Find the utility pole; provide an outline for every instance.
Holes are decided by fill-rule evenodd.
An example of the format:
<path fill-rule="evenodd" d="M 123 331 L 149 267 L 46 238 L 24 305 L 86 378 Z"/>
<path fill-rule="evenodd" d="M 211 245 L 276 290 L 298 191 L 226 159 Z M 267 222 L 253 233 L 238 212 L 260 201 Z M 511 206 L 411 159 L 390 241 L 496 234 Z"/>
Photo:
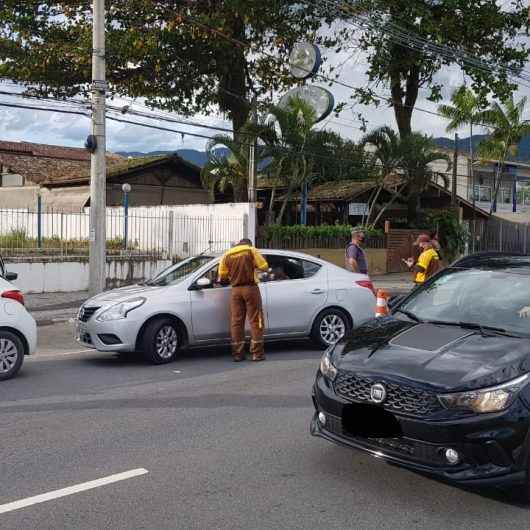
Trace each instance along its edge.
<path fill-rule="evenodd" d="M 106 137 L 105 116 L 106 104 L 105 100 L 106 94 L 105 27 L 105 0 L 93 0 L 93 41 L 92 74 L 92 137 L 95 143 L 91 156 L 90 205 L 89 262 L 89 288 L 92 295 L 98 294 L 105 289 L 106 277 Z"/>
<path fill-rule="evenodd" d="M 458 164 L 458 143 L 459 139 L 458 134 L 455 134 L 455 147 L 453 160 L 452 183 L 452 206 L 457 207 L 457 186 Z"/>
<path fill-rule="evenodd" d="M 472 206 L 473 210 L 472 229 L 472 252 L 475 252 L 476 244 L 476 187 L 474 167 L 474 156 L 473 133 L 473 122 L 471 119 L 470 126 L 470 136 L 469 147 L 471 163 L 470 164 L 470 171 L 472 190 Z"/>
<path fill-rule="evenodd" d="M 257 200 L 256 195 L 256 159 L 255 155 L 256 151 L 256 139 L 251 137 L 249 148 L 249 164 L 248 191 L 249 213 L 249 232 L 248 237 L 254 242 L 257 223 L 256 209 L 257 205 L 256 204 Z M 254 95 L 252 100 L 251 115 L 252 123 L 257 124 L 258 120 L 257 99 Z M 254 233 L 250 233 L 250 231 L 254 231 Z"/>

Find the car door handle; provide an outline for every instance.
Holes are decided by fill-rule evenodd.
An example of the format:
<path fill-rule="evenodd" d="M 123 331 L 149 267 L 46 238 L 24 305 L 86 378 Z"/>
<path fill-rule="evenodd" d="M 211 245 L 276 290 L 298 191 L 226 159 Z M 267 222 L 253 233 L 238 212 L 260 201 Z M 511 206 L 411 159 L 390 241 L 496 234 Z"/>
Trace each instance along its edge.
<path fill-rule="evenodd" d="M 319 295 L 320 294 L 324 294 L 325 292 L 324 290 L 320 289 L 315 289 L 311 291 L 311 294 Z"/>

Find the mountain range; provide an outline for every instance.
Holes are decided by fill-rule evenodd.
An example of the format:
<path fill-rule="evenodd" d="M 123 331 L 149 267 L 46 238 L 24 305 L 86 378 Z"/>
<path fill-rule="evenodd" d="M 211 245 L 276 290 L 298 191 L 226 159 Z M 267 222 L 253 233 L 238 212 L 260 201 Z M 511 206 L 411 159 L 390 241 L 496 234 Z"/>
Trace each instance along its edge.
<path fill-rule="evenodd" d="M 171 154 L 175 152 L 180 156 L 189 162 L 201 167 L 205 165 L 207 161 L 207 156 L 206 152 L 193 149 L 183 149 L 175 151 L 161 151 L 141 152 L 137 151 L 129 152 L 124 151 L 116 153 L 125 157 L 136 157 L 159 156 Z M 519 145 L 519 150 L 515 160 L 520 161 L 530 161 L 530 136 L 523 138 Z M 454 150 L 455 144 L 454 139 L 443 137 L 433 139 L 437 146 L 445 149 Z M 458 147 L 460 152 L 469 153 L 469 137 L 459 138 Z M 486 138 L 486 135 L 473 135 L 473 146 L 475 153 L 480 142 Z M 219 148 L 219 153 L 228 153 L 228 149 L 224 148 Z"/>

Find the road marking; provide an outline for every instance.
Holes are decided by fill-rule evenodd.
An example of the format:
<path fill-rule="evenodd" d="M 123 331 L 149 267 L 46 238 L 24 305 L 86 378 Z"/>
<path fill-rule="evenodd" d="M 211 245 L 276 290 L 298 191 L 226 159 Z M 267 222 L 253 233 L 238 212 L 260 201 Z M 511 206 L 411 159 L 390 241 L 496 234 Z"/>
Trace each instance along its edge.
<path fill-rule="evenodd" d="M 148 473 L 147 469 L 140 468 L 83 483 L 43 494 L 16 501 L 0 505 L 0 514 L 17 510 L 34 505 L 85 491 L 143 475 Z"/>
<path fill-rule="evenodd" d="M 177 374 L 181 374 L 182 372 L 179 370 L 173 370 L 173 373 Z"/>

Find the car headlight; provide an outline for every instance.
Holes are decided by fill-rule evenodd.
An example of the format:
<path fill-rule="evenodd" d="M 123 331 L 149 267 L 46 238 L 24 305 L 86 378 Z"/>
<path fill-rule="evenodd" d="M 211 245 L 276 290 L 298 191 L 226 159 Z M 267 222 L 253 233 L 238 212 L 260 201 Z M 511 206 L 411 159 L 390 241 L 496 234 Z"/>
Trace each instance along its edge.
<path fill-rule="evenodd" d="M 127 317 L 128 313 L 141 306 L 146 302 L 146 298 L 137 298 L 129 300 L 114 305 L 109 308 L 96 317 L 96 320 L 100 322 L 104 322 L 123 319 Z"/>
<path fill-rule="evenodd" d="M 336 377 L 338 372 L 336 367 L 333 364 L 331 360 L 331 354 L 334 348 L 329 348 L 323 355 L 320 362 L 320 372 L 326 377 L 333 382 Z"/>
<path fill-rule="evenodd" d="M 530 374 L 526 374 L 506 383 L 493 387 L 459 393 L 439 395 L 438 398 L 444 407 L 448 409 L 463 409 L 470 410 L 477 413 L 487 413 L 501 411 L 509 407 L 515 399 L 518 393 L 528 382 L 530 378 Z"/>

